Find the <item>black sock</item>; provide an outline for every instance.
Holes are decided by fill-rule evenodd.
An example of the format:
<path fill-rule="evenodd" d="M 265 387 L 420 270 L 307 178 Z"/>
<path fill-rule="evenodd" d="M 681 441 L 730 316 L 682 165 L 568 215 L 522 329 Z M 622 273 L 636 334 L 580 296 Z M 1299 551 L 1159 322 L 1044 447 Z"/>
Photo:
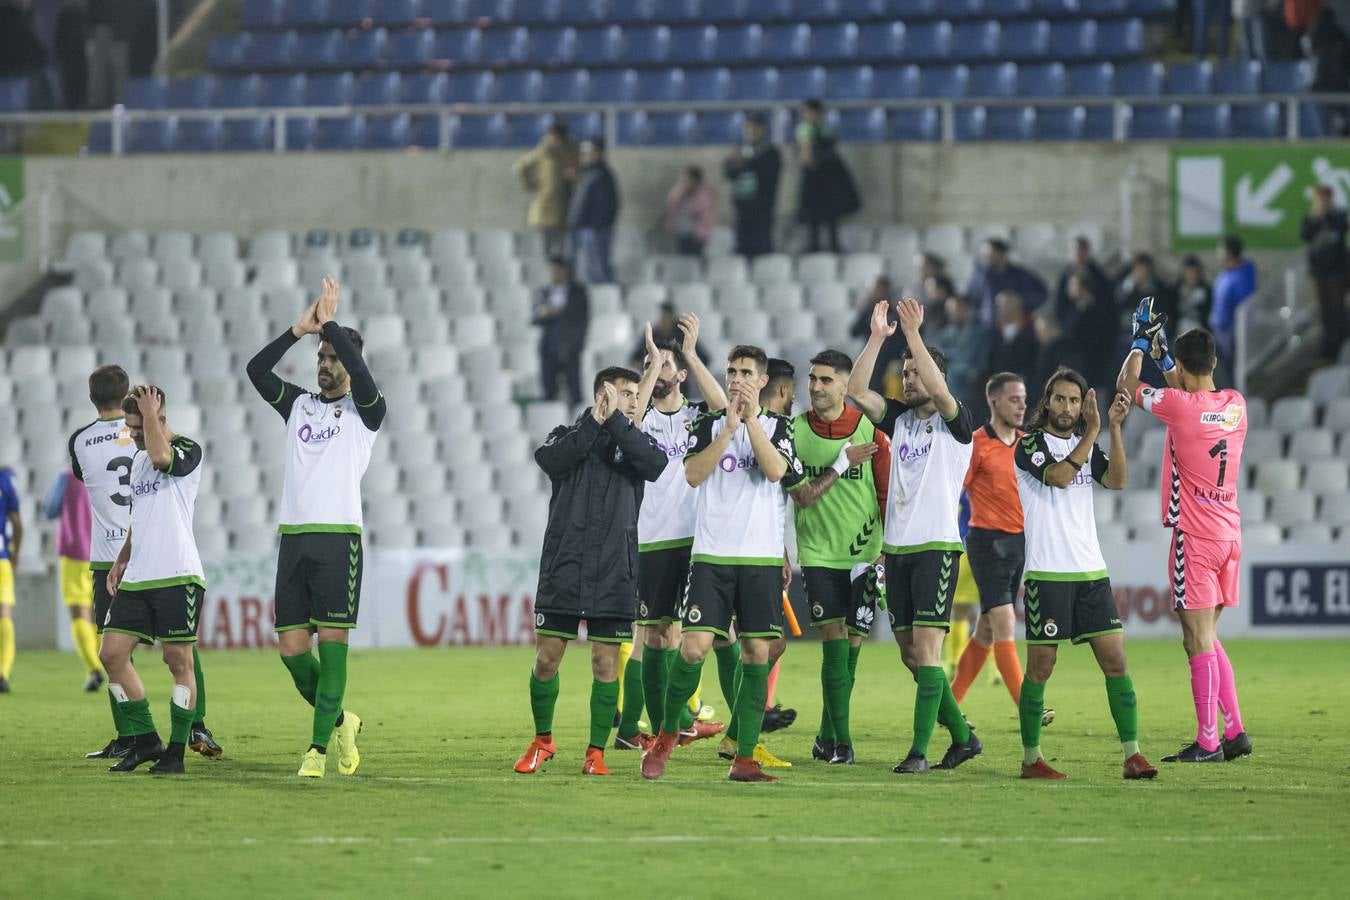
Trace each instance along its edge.
<path fill-rule="evenodd" d="M 311 744 L 309 749 L 317 750 L 321 754 L 326 755 L 326 747 L 321 747 L 315 744 Z"/>
<path fill-rule="evenodd" d="M 150 732 L 150 733 L 139 735 L 132 738 L 134 747 L 144 747 L 148 748 L 153 747 L 161 743 L 160 738 L 156 732 Z"/>
<path fill-rule="evenodd" d="M 205 730 L 206 726 L 203 720 L 199 720 L 194 722 L 191 726 L 192 730 Z"/>
<path fill-rule="evenodd" d="M 185 747 L 185 743 L 171 741 L 167 746 L 164 756 L 181 760 L 184 758 Z"/>
<path fill-rule="evenodd" d="M 345 712 L 341 712 L 335 721 L 334 726 L 337 727 L 341 726 L 343 724 L 345 716 Z"/>

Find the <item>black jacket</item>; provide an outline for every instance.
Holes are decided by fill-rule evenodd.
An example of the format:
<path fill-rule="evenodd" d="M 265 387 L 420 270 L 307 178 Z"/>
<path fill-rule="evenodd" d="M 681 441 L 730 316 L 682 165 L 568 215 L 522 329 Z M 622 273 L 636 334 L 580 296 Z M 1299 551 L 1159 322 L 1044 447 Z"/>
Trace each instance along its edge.
<path fill-rule="evenodd" d="M 772 218 L 775 206 L 781 169 L 781 157 L 777 148 L 766 141 L 753 147 L 740 159 L 728 159 L 724 165 L 724 175 L 732 184 L 732 200 L 738 215 Z"/>
<path fill-rule="evenodd" d="M 578 282 L 572 282 L 568 285 L 566 303 L 558 315 L 544 315 L 549 309 L 549 301 L 553 286 L 545 286 L 536 292 L 534 309 L 531 324 L 541 326 L 541 338 L 565 350 L 579 352 L 584 344 L 589 322 L 589 298 L 587 288 Z"/>
<path fill-rule="evenodd" d="M 568 230 L 612 227 L 619 213 L 619 191 L 612 171 L 605 162 L 594 162 L 582 170 L 578 187 L 572 198 L 567 219 Z"/>
<path fill-rule="evenodd" d="M 572 426 L 558 426 L 535 452 L 535 460 L 550 478 L 552 489 L 535 602 L 536 612 L 631 620 L 637 616 L 637 523 L 646 481 L 657 481 L 668 461 L 666 453 L 621 413 L 614 412 L 602 426 L 596 423 L 589 407 Z"/>
<path fill-rule="evenodd" d="M 1350 268 L 1350 250 L 1347 246 L 1347 233 L 1350 229 L 1350 223 L 1344 210 L 1331 210 L 1321 217 L 1305 216 L 1301 222 L 1300 235 L 1306 246 L 1309 268 L 1313 277 L 1333 277 L 1345 274 Z"/>

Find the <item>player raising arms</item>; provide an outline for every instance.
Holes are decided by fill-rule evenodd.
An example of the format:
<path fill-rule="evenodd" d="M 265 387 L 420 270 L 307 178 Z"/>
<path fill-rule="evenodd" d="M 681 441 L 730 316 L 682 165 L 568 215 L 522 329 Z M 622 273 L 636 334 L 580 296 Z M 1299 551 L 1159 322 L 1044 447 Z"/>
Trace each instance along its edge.
<path fill-rule="evenodd" d="M 362 720 L 341 708 L 347 681 L 348 636 L 357 623 L 362 573 L 362 508 L 360 484 L 387 407 L 361 355 L 361 334 L 335 322 L 340 287 L 333 279 L 325 277 L 321 294 L 293 326 L 248 361 L 247 374 L 259 393 L 287 423 L 287 446 L 278 530 L 281 535 L 275 593 L 275 623 L 281 657 L 302 697 L 313 706 L 312 743 L 302 759 L 299 777 L 324 777 L 330 741 L 335 749 L 339 775 L 353 775 L 361 762 L 356 743 Z M 308 334 L 320 334 L 317 363 L 318 394 L 282 380 L 272 370 L 295 343 Z M 311 652 L 312 634 L 318 633 L 318 658 Z"/>
<path fill-rule="evenodd" d="M 1026 436 L 1020 439 L 1014 454 L 1026 536 L 1025 615 L 1028 658 L 1018 709 L 1024 754 L 1021 777 L 1054 780 L 1068 777 L 1047 766 L 1039 747 L 1046 684 L 1053 670 L 1060 642 L 1089 643 L 1105 677 L 1109 705 L 1124 752 L 1124 779 L 1152 778 L 1158 773 L 1139 752 L 1137 698 L 1126 665 L 1123 632 L 1097 536 L 1092 489 L 1095 482 L 1115 491 L 1125 488 L 1128 474 L 1120 425 L 1129 411 L 1128 399 L 1118 395 L 1108 412 L 1111 451 L 1108 456 L 1096 444 L 1101 422 L 1094 392 L 1079 373 L 1063 367 L 1050 376 Z"/>
<path fill-rule="evenodd" d="M 1150 299 L 1144 300 L 1135 316 L 1135 342 L 1120 371 L 1117 388 L 1166 425 L 1163 466 L 1162 524 L 1173 529 L 1169 566 L 1174 604 L 1183 628 L 1183 645 L 1189 660 L 1197 730 L 1195 741 L 1163 762 L 1217 762 L 1249 755 L 1252 748 L 1242 722 L 1233 669 L 1216 631 L 1222 609 L 1238 605 L 1240 589 L 1241 521 L 1238 500 L 1241 457 L 1248 426 L 1245 397 L 1233 389 L 1217 390 L 1213 378 L 1217 348 L 1211 333 L 1198 327 L 1177 338 L 1175 363 L 1169 355 L 1162 315 L 1153 316 Z M 1138 382 L 1144 352 L 1155 358 L 1169 386 L 1158 390 Z M 1222 742 L 1217 730 L 1216 701 L 1224 723 Z"/>
<path fill-rule="evenodd" d="M 848 381 L 848 394 L 873 423 L 896 411 L 883 540 L 887 604 L 902 660 L 915 676 L 917 686 L 913 721 L 914 737 L 907 757 L 892 770 L 899 775 L 929 771 L 926 750 L 938 720 L 950 731 L 953 741 L 937 768 L 952 769 L 982 753 L 982 745 L 966 723 L 941 664 L 942 645 L 950 620 L 962 546 L 958 521 L 961 486 L 970 461 L 973 425 L 970 413 L 951 393 L 946 382 L 946 361 L 942 354 L 925 346 L 919 332 L 924 319 L 922 305 L 910 297 L 897 302 L 898 324 L 888 321 L 889 301 L 878 302 L 873 309 L 870 337 Z M 899 326 L 908 346 L 903 355 L 903 404 L 886 398 L 868 388 L 878 354 Z"/>
<path fill-rule="evenodd" d="M 736 699 L 737 751 L 728 776 L 732 781 L 773 781 L 753 758 L 763 719 L 772 641 L 782 636 L 781 573 L 784 558 L 782 486 L 789 487 L 802 477 L 793 449 L 790 419 L 761 410 L 758 393 L 768 384 L 768 358 L 761 348 L 744 345 L 733 348 L 727 357 L 727 410 L 702 415 L 692 424 L 685 464 L 686 479 L 696 490 L 697 517 L 683 620 L 680 653 L 673 665 L 660 734 L 641 762 L 643 778 L 656 779 L 662 775 L 679 736 L 679 710 L 697 688 L 703 663 L 715 637 L 727 638 L 733 616 L 739 629 L 743 675 Z"/>

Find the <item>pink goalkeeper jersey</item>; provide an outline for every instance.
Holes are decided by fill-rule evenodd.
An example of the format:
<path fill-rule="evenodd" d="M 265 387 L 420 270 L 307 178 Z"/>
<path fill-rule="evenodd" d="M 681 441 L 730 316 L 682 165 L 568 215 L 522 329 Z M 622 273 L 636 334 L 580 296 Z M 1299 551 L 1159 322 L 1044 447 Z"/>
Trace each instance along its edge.
<path fill-rule="evenodd" d="M 1162 465 L 1162 517 L 1164 526 L 1178 528 L 1185 534 L 1220 541 L 1241 541 L 1241 526 L 1238 493 L 1242 449 L 1248 427 L 1245 399 L 1233 389 L 1194 393 L 1172 388 L 1153 388 L 1142 384 L 1136 391 L 1136 402 L 1167 426 Z"/>

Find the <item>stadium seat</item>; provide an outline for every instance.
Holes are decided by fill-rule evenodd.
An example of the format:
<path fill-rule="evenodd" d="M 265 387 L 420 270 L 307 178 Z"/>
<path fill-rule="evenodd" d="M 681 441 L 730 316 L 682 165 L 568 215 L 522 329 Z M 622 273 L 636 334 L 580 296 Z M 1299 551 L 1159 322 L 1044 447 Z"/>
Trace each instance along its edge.
<path fill-rule="evenodd" d="M 240 63 L 253 70 L 284 69 L 291 67 L 298 37 L 294 31 L 281 31 L 279 32 L 255 32 L 241 50 Z"/>
<path fill-rule="evenodd" d="M 274 144 L 274 127 L 270 119 L 260 118 L 227 119 L 223 122 L 220 148 L 225 151 L 234 152 L 254 152 L 272 149 Z"/>
<path fill-rule="evenodd" d="M 1275 495 L 1298 490 L 1301 482 L 1301 465 L 1293 460 L 1260 458 L 1252 460 L 1258 465 L 1252 487 L 1268 495 Z"/>
<path fill-rule="evenodd" d="M 662 25 L 623 28 L 621 48 L 616 61 L 629 65 L 646 65 L 666 62 L 670 51 L 671 40 L 670 29 Z"/>
<path fill-rule="evenodd" d="M 317 27 L 328 23 L 328 10 L 329 0 L 288 0 L 284 5 L 281 24 L 295 28 Z"/>
<path fill-rule="evenodd" d="M 917 65 L 902 65 L 898 66 L 878 66 L 873 68 L 872 88 L 873 96 L 879 98 L 909 98 L 921 96 L 921 71 Z"/>
<path fill-rule="evenodd" d="M 1056 97 L 1064 95 L 1066 82 L 1065 67 L 1060 62 L 1026 65 L 1018 67 L 1016 75 L 1016 95 L 1026 97 Z"/>
<path fill-rule="evenodd" d="M 164 94 L 164 107 L 170 109 L 201 109 L 209 106 L 214 85 L 214 79 L 206 77 L 171 79 L 166 82 Z"/>
<path fill-rule="evenodd" d="M 888 127 L 886 110 L 879 108 L 851 108 L 838 111 L 837 132 L 840 139 L 846 142 L 865 143 L 878 143 L 888 140 Z"/>
<path fill-rule="evenodd" d="M 963 65 L 955 66 L 927 66 L 920 70 L 919 95 L 926 98 L 962 98 L 969 95 L 969 69 Z"/>
<path fill-rule="evenodd" d="M 239 76 L 217 76 L 211 100 L 211 105 L 218 108 L 243 108 L 259 106 L 258 95 L 260 87 L 260 78 L 255 75 L 241 75 Z"/>
<path fill-rule="evenodd" d="M 805 63 L 811 60 L 811 46 L 812 32 L 810 26 L 802 23 L 775 23 L 763 27 L 760 54 L 760 59 L 784 64 Z"/>
<path fill-rule="evenodd" d="M 827 69 L 825 97 L 832 100 L 858 100 L 872 98 L 873 94 L 873 69 L 869 66 L 850 66 Z"/>
<path fill-rule="evenodd" d="M 1161 94 L 1165 78 L 1165 70 L 1161 63 L 1151 62 L 1130 62 L 1115 65 L 1113 92 L 1119 96 L 1156 96 Z"/>
<path fill-rule="evenodd" d="M 1066 141 L 1083 140 L 1087 136 L 1087 108 L 1080 106 L 1072 107 L 1059 106 L 1055 107 L 1037 107 L 1034 111 L 1034 136 L 1036 140 L 1049 141 Z M 1106 135 L 1092 135 L 1097 139 L 1110 138 Z"/>
<path fill-rule="evenodd" d="M 481 72 L 473 73 L 466 72 L 462 73 L 451 73 L 445 81 L 443 102 L 453 103 L 482 104 L 489 102 L 494 89 L 494 78 L 491 72 Z M 414 101 L 418 102 L 432 102 L 430 101 Z"/>
<path fill-rule="evenodd" d="M 287 107 L 300 106 L 305 103 L 306 79 L 304 75 L 264 75 L 259 77 L 258 88 L 258 104 L 267 107 Z"/>
<path fill-rule="evenodd" d="M 623 32 L 618 26 L 605 27 L 577 29 L 576 34 L 572 61 L 579 65 L 591 66 L 600 65 L 611 65 L 617 62 L 623 45 Z"/>
<path fill-rule="evenodd" d="M 698 143 L 727 146 L 739 144 L 742 140 L 744 121 L 744 114 L 739 112 L 709 112 L 699 114 L 696 131 Z"/>
<path fill-rule="evenodd" d="M 1042 60 L 1050 53 L 1051 26 L 1049 22 L 1044 20 L 1014 20 L 1005 22 L 1001 32 L 999 51 L 1002 58 L 1020 60 Z"/>
<path fill-rule="evenodd" d="M 1139 105 L 1126 108 L 1126 134 L 1130 139 L 1176 140 L 1180 135 L 1181 127 L 1181 107 L 1174 104 L 1168 105 Z"/>
<path fill-rule="evenodd" d="M 1010 97 L 1016 94 L 1018 67 L 1012 62 L 994 65 L 979 65 L 970 67 L 968 89 L 971 97 Z"/>
<path fill-rule="evenodd" d="M 944 20 L 936 22 L 919 22 L 905 29 L 904 36 L 903 57 L 908 60 L 922 61 L 946 60 L 952 56 L 952 25 Z"/>
<path fill-rule="evenodd" d="M 242 23 L 245 28 L 258 28 L 275 27 L 281 25 L 284 7 L 284 0 L 244 0 L 242 18 Z"/>
<path fill-rule="evenodd" d="M 885 62 L 893 61 L 903 56 L 906 40 L 906 30 L 903 22 L 864 22 L 859 28 L 857 44 L 857 57 L 863 61 Z"/>
<path fill-rule="evenodd" d="M 127 153 L 166 153 L 172 151 L 176 126 L 176 119 L 132 121 L 128 130 L 126 148 Z"/>
<path fill-rule="evenodd" d="M 478 53 L 478 62 L 483 65 L 494 66 L 518 65 L 525 62 L 528 54 L 529 36 L 527 29 L 516 27 L 512 28 L 492 28 L 483 30 Z"/>
<path fill-rule="evenodd" d="M 1316 518 L 1316 497 L 1310 490 L 1292 490 L 1274 495 L 1271 499 L 1268 519 L 1274 524 L 1284 528 L 1289 528 L 1314 522 Z"/>
<path fill-rule="evenodd" d="M 128 79 L 125 98 L 125 106 L 129 109 L 162 109 L 165 105 L 165 97 L 167 90 L 167 79 L 161 76 L 147 76 Z"/>
<path fill-rule="evenodd" d="M 811 54 L 812 58 L 819 61 L 851 61 L 856 57 L 858 49 L 859 27 L 855 23 L 846 21 L 818 26 L 813 30 Z"/>
<path fill-rule="evenodd" d="M 1312 400 L 1308 397 L 1290 396 L 1276 400 L 1271 411 L 1271 427 L 1287 434 L 1293 434 L 1315 427 L 1315 408 Z"/>
<path fill-rule="evenodd" d="M 698 69 L 686 70 L 684 74 L 684 99 L 694 102 L 715 102 L 725 100 L 729 90 L 730 76 L 728 70 L 724 68 Z"/>
<path fill-rule="evenodd" d="M 1268 138 L 1281 137 L 1285 132 L 1284 111 L 1280 103 L 1237 104 L 1231 107 L 1230 120 L 1231 131 L 1234 137 Z"/>
<path fill-rule="evenodd" d="M 684 72 L 679 69 L 661 69 L 645 70 L 636 73 L 634 100 L 645 103 L 678 101 L 682 98 L 684 85 Z"/>
<path fill-rule="evenodd" d="M 1212 106 L 1183 106 L 1181 113 L 1181 137 L 1188 139 L 1215 139 L 1228 137 L 1231 132 L 1231 109 L 1226 103 Z"/>
<path fill-rule="evenodd" d="M 1167 69 L 1164 84 L 1166 93 L 1174 95 L 1195 95 L 1208 94 L 1212 92 L 1214 76 L 1211 64 L 1206 61 L 1187 63 L 1174 63 Z"/>
<path fill-rule="evenodd" d="M 376 28 L 371 30 L 361 30 L 339 42 L 336 48 L 335 64 L 342 68 L 356 70 L 372 68 L 383 62 L 387 34 L 384 28 Z"/>
<path fill-rule="evenodd" d="M 988 60 L 999 56 L 1001 30 L 998 22 L 991 20 L 958 22 L 952 29 L 952 58 L 973 61 Z"/>
<path fill-rule="evenodd" d="M 1310 90 L 1313 80 L 1313 66 L 1310 60 L 1299 60 L 1297 61 L 1269 61 L 1264 64 L 1262 75 L 1262 89 L 1268 93 L 1302 94 Z"/>
<path fill-rule="evenodd" d="M 297 68 L 311 70 L 333 68 L 337 67 L 339 53 L 342 42 L 342 33 L 335 29 L 326 31 L 299 33 L 295 41 L 290 60 L 291 64 Z"/>
<path fill-rule="evenodd" d="M 409 139 L 410 119 L 407 113 L 389 116 L 367 116 L 363 139 L 363 147 L 367 149 L 402 149 L 408 147 Z"/>
<path fill-rule="evenodd" d="M 496 103 L 519 103 L 526 104 L 538 102 L 542 87 L 543 77 L 540 72 L 533 70 L 516 70 L 499 74 L 495 77 Z"/>
<path fill-rule="evenodd" d="M 900 109 L 892 111 L 889 117 L 890 136 L 892 140 L 934 142 L 941 139 L 940 113 L 936 107 L 924 107 L 920 108 Z"/>
<path fill-rule="evenodd" d="M 550 73 L 542 79 L 540 102 L 571 104 L 586 102 L 590 89 L 590 73 L 586 70 L 576 70 L 566 72 Z"/>
<path fill-rule="evenodd" d="M 1223 61 L 1214 73 L 1213 91 L 1218 94 L 1229 95 L 1260 93 L 1263 65 L 1259 60 L 1242 60 L 1240 61 Z"/>
<path fill-rule="evenodd" d="M 759 67 L 748 67 L 730 69 L 729 99 L 742 100 L 756 100 L 760 101 L 776 99 L 778 95 L 778 73 L 776 69 Z"/>
<path fill-rule="evenodd" d="M 385 73 L 366 73 L 354 80 L 351 101 L 354 106 L 375 106 L 394 105 L 398 103 L 401 90 L 401 81 L 399 73 L 395 72 Z"/>
<path fill-rule="evenodd" d="M 637 73 L 630 69 L 606 69 L 593 72 L 590 78 L 590 101 L 597 102 L 628 103 L 634 100 L 637 87 Z"/>
<path fill-rule="evenodd" d="M 1069 19 L 1051 22 L 1049 36 L 1048 55 L 1052 58 L 1068 61 L 1092 58 L 1098 54 L 1098 27 L 1096 21 L 1091 19 Z M 1113 50 L 1117 48 L 1102 44 Z"/>
<path fill-rule="evenodd" d="M 1139 19 L 1112 19 L 1104 20 L 1096 32 L 1088 54 L 1106 56 L 1112 58 L 1136 58 L 1143 52 L 1144 36 L 1143 22 Z M 1053 26 L 1052 28 L 1052 47 L 1053 45 Z"/>
<path fill-rule="evenodd" d="M 780 99 L 800 101 L 825 95 L 825 68 L 817 66 L 792 66 L 778 69 L 778 86 Z"/>
<path fill-rule="evenodd" d="M 535 28 L 531 30 L 531 40 L 528 55 L 529 62 L 538 65 L 552 67 L 574 62 L 576 38 L 576 30 L 568 28 Z"/>
<path fill-rule="evenodd" d="M 308 106 L 345 106 L 351 103 L 353 92 L 354 78 L 350 72 L 323 74 L 310 76 L 305 83 L 303 105 Z"/>
<path fill-rule="evenodd" d="M 210 69 L 214 71 L 227 71 L 243 67 L 248 60 L 252 36 L 246 32 L 233 34 L 218 34 L 212 36 L 208 49 L 207 62 Z"/>
<path fill-rule="evenodd" d="M 1068 66 L 1065 70 L 1066 82 L 1066 94 L 1070 96 L 1082 96 L 1103 97 L 1112 95 L 1116 78 L 1116 67 L 1110 63 L 1087 63 Z"/>

